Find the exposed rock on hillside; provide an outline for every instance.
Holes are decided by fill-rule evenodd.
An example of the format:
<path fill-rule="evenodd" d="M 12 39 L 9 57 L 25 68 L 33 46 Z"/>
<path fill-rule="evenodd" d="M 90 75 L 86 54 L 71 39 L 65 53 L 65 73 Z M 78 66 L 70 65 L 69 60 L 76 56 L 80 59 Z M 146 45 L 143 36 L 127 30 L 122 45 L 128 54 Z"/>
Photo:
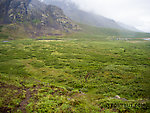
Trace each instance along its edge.
<path fill-rule="evenodd" d="M 65 31 L 67 32 L 72 31 L 79 30 L 79 29 L 78 25 L 74 24 L 69 18 L 64 15 L 62 10 L 59 8 L 55 6 L 50 5 L 46 5 L 37 0 L 1 0 L 0 3 L 0 24 L 10 24 L 13 26 L 23 26 L 24 30 L 28 33 L 36 36 L 45 35 L 50 35 L 56 33 L 57 33 L 60 31 Z"/>

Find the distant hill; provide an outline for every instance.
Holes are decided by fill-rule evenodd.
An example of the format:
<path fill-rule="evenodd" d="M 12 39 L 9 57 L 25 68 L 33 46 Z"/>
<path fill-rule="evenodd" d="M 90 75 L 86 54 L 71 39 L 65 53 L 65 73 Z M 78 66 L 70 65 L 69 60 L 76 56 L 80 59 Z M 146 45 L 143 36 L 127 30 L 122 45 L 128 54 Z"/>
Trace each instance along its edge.
<path fill-rule="evenodd" d="M 120 22 L 117 22 L 120 26 L 124 28 L 129 30 L 139 32 L 143 32 L 139 30 L 134 27 L 130 26 Z"/>
<path fill-rule="evenodd" d="M 67 32 L 74 31 L 79 29 L 78 25 L 74 24 L 68 17 L 64 15 L 63 11 L 59 8 L 55 6 L 51 5 L 47 5 L 37 0 L 1 0 L 0 3 L 0 25 L 8 25 L 8 27 L 11 27 L 11 31 L 13 29 L 21 29 L 27 33 L 31 34 L 33 36 L 50 35 L 54 33 L 58 33 L 58 31 L 63 31 Z"/>
<path fill-rule="evenodd" d="M 116 22 L 113 20 L 100 15 L 98 15 L 88 12 L 81 10 L 72 2 L 69 0 L 43 0 L 44 3 L 49 4 L 55 5 L 63 9 L 64 13 L 73 20 L 80 23 L 94 26 L 99 27 L 110 28 L 121 29 L 125 29 L 135 31 L 139 31 L 133 27 L 121 24 L 117 22 Z"/>
<path fill-rule="evenodd" d="M 80 24 L 80 27 L 84 29 L 83 30 L 81 34 L 84 35 L 86 36 L 84 37 L 89 37 L 91 39 L 95 37 L 97 37 L 99 39 L 105 39 L 109 37 L 110 38 L 116 38 L 114 39 L 119 38 L 145 38 L 150 37 L 150 33 L 141 32 L 137 32 L 129 30 L 122 29 L 106 28 L 91 26 L 83 24 Z"/>

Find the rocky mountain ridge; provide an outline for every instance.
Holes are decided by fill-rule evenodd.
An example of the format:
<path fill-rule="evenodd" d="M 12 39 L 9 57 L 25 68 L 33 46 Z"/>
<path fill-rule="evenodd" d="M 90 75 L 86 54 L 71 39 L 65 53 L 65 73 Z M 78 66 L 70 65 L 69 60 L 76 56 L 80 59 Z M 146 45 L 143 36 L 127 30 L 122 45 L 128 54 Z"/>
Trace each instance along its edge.
<path fill-rule="evenodd" d="M 50 35 L 54 33 L 54 32 L 56 33 L 59 31 L 63 31 L 68 32 L 75 31 L 80 29 L 78 25 L 74 24 L 71 19 L 64 15 L 63 11 L 59 8 L 55 6 L 51 5 L 47 5 L 37 0 L 1 0 L 0 3 L 0 8 L 2 9 L 0 12 L 0 24 L 2 25 L 6 24 L 10 24 L 14 26 L 16 25 L 23 26 L 26 32 L 35 36 L 46 35 L 44 34 Z"/>

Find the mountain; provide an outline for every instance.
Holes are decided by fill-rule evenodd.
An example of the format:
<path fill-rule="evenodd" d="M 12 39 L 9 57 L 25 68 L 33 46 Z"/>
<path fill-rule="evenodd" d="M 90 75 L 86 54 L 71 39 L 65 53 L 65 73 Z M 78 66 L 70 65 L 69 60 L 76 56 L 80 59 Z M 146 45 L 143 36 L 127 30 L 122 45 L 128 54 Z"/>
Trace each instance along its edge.
<path fill-rule="evenodd" d="M 59 8 L 55 6 L 51 5 L 47 5 L 37 0 L 1 0 L 0 3 L 0 24 L 3 25 L 8 25 L 15 29 L 15 27 L 21 27 L 22 27 L 25 32 L 30 34 L 33 36 L 39 36 L 46 35 L 44 34 L 50 35 L 59 31 L 64 31 L 68 32 L 77 30 L 79 29 L 78 25 L 74 24 L 71 19 L 64 15 L 63 11 Z M 13 25 L 14 27 L 12 27 Z"/>
<path fill-rule="evenodd" d="M 117 22 L 120 26 L 131 31 L 141 32 L 143 32 L 139 30 L 134 27 L 130 26 L 120 22 Z"/>
<path fill-rule="evenodd" d="M 122 27 L 118 25 L 115 21 L 102 16 L 98 15 L 88 12 L 81 10 L 72 2 L 68 0 L 46 0 L 42 1 L 45 2 L 47 4 L 51 4 L 59 7 L 63 9 L 64 13 L 73 20 L 80 23 L 85 24 L 91 25 L 93 26 L 100 27 L 113 28 L 122 29 Z"/>
<path fill-rule="evenodd" d="M 117 22 L 116 22 L 113 20 L 100 15 L 92 14 L 94 13 L 84 11 L 80 9 L 79 8 L 77 5 L 72 2 L 70 1 L 72 0 L 42 0 L 43 2 L 47 4 L 51 4 L 59 7 L 63 9 L 64 13 L 73 20 L 80 23 L 94 26 L 99 27 L 109 28 L 122 29 L 130 30 L 134 31 L 138 31 L 138 30 L 130 26 L 127 27 L 127 24 L 126 26 Z"/>

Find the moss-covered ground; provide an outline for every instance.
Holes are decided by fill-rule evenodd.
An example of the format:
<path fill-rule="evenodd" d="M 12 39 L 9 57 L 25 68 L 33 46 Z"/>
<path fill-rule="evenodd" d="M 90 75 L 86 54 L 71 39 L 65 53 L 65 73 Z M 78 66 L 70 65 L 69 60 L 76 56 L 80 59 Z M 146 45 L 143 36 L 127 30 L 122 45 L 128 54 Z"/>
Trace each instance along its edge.
<path fill-rule="evenodd" d="M 116 37 L 109 34 L 107 36 L 103 35 L 88 34 L 80 34 L 57 37 L 41 37 L 40 40 L 32 39 L 25 39 L 7 40 L 7 36 L 0 35 L 1 39 L 0 40 L 0 112 L 4 113 L 6 112 L 29 113 L 33 112 L 38 113 L 93 113 L 125 112 L 138 113 L 150 112 L 149 107 L 149 97 L 150 87 L 149 83 L 150 79 L 150 42 L 142 39 L 126 39 L 125 37 L 119 38 L 117 34 Z M 121 96 L 118 99 L 116 95 Z M 51 39 L 53 40 L 46 40 Z"/>

